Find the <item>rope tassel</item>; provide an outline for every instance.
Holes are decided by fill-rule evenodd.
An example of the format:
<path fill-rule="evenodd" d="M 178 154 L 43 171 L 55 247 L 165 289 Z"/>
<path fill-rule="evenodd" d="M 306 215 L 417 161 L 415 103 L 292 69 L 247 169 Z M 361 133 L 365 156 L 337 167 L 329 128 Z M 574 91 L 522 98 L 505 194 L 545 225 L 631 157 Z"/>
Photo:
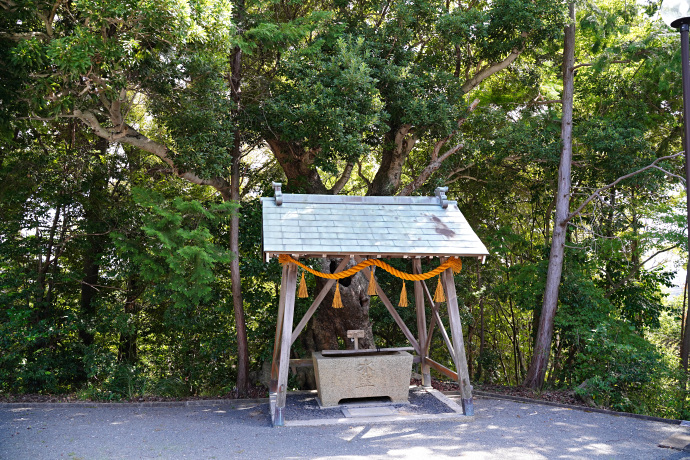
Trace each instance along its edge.
<path fill-rule="evenodd" d="M 433 300 L 435 301 L 433 302 L 445 302 L 446 300 L 445 294 L 442 285 L 440 276 L 439 276 L 437 285 Z"/>
<path fill-rule="evenodd" d="M 402 289 L 398 306 L 401 307 L 408 307 L 408 302 L 406 288 L 404 280 Z"/>
<path fill-rule="evenodd" d="M 298 297 L 301 298 L 306 298 L 308 297 L 308 293 L 305 280 L 305 275 L 304 271 L 303 271 L 301 276 L 298 293 Z"/>
<path fill-rule="evenodd" d="M 370 280 L 367 293 L 370 297 L 371 296 L 377 295 L 376 282 L 374 275 L 374 267 L 372 267 L 370 274 Z"/>
<path fill-rule="evenodd" d="M 462 268 L 462 261 L 459 259 L 455 259 L 454 263 L 453 261 L 452 269 L 454 274 L 458 274 L 461 272 Z"/>
<path fill-rule="evenodd" d="M 334 296 L 332 307 L 338 309 L 343 307 L 341 296 L 339 288 L 340 283 L 336 281 L 336 290 Z"/>

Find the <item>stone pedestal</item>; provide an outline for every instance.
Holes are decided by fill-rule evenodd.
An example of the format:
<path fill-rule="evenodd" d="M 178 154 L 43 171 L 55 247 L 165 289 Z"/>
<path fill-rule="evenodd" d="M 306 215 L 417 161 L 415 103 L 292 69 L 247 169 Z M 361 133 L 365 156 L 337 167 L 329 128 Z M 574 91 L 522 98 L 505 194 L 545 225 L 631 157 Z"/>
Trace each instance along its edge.
<path fill-rule="evenodd" d="M 389 397 L 394 402 L 408 402 L 409 386 L 413 360 L 413 356 L 406 352 L 399 351 L 395 352 L 360 355 L 330 356 L 325 357 L 319 352 L 313 352 L 313 361 L 318 393 L 322 406 L 327 407 L 338 405 L 339 401 L 346 398 Z"/>

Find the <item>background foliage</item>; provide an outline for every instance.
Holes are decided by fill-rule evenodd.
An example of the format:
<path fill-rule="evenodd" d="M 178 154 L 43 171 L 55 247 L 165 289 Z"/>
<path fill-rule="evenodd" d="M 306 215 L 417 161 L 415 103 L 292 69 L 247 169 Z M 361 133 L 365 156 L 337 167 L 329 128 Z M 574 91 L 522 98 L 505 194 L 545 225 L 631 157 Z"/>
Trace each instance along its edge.
<path fill-rule="evenodd" d="M 412 193 L 431 196 L 435 187 L 443 184 L 492 253 L 484 266 L 469 260 L 456 280 L 472 379 L 476 383 L 514 385 L 522 382 L 531 357 L 535 325 L 540 313 L 550 241 L 559 154 L 562 31 L 566 6 L 562 1 L 423 2 L 225 2 L 221 1 L 105 2 L 83 0 L 57 5 L 60 14 L 50 15 L 53 3 L 16 1 L 1 3 L 0 30 L 0 260 L 0 393 L 77 393 L 84 398 L 119 399 L 142 395 L 183 396 L 233 392 L 237 350 L 229 271 L 229 219 L 240 213 L 240 262 L 253 382 L 259 384 L 262 369 L 271 356 L 280 279 L 279 263 L 262 261 L 260 196 L 271 195 L 271 180 L 286 181 L 293 190 L 332 190 L 348 170 L 339 193 L 396 193 L 422 178 Z M 677 368 L 684 301 L 665 294 L 680 263 L 659 263 L 663 255 L 687 253 L 681 162 L 675 159 L 606 190 L 571 221 L 547 387 L 572 390 L 591 404 L 634 412 L 688 419 L 686 377 Z M 656 19 L 657 4 L 601 0 L 578 3 L 574 132 L 573 209 L 595 190 L 680 149 L 680 69 L 677 36 Z M 375 339 L 379 346 L 405 345 L 405 339 L 376 297 L 370 311 Z M 235 141 L 241 143 L 241 201 L 232 205 L 221 199 Z M 231 97 L 229 61 L 235 51 L 243 51 L 242 104 Z M 500 71 L 475 83 L 473 76 L 514 54 L 518 56 Z M 379 175 L 398 149 L 407 149 L 396 174 Z M 398 281 L 382 272 L 378 281 L 394 299 L 401 288 Z M 432 342 L 433 359 L 451 366 L 439 335 Z M 457 149 L 426 177 L 424 168 L 455 145 Z M 414 331 L 413 308 L 399 310 Z M 310 300 L 298 300 L 296 316 L 307 310 Z M 400 269 L 411 271 L 406 261 L 394 261 Z M 295 356 L 309 353 L 298 343 Z M 402 131 L 407 143 L 395 144 Z"/>

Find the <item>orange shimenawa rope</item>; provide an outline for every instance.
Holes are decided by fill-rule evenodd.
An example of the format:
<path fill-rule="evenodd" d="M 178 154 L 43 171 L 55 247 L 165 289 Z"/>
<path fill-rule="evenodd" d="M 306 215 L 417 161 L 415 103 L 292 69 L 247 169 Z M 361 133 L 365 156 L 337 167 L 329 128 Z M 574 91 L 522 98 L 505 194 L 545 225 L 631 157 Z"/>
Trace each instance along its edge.
<path fill-rule="evenodd" d="M 462 268 L 462 261 L 458 258 L 452 257 L 435 269 L 423 274 L 409 274 L 396 269 L 388 264 L 379 259 L 367 259 L 348 269 L 338 273 L 323 273 L 313 269 L 303 264 L 289 255 L 285 254 L 279 254 L 279 261 L 281 264 L 294 263 L 314 275 L 322 278 L 339 280 L 351 276 L 365 268 L 374 265 L 383 269 L 395 276 L 404 280 L 413 281 L 423 281 L 431 278 L 450 268 L 456 273 L 460 272 Z"/>

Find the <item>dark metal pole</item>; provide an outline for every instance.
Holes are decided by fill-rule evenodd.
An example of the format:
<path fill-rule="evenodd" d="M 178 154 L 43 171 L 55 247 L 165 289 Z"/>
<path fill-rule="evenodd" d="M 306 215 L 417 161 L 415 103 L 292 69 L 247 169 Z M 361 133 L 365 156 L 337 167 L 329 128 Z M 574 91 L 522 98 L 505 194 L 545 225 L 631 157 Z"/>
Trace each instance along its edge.
<path fill-rule="evenodd" d="M 683 91 L 683 103 L 684 133 L 683 146 L 685 154 L 686 197 L 686 206 L 688 229 L 688 263 L 686 269 L 686 287 L 690 278 L 690 194 L 688 188 L 690 184 L 690 101 L 690 50 L 689 35 L 690 25 L 686 22 L 679 27 L 681 38 L 681 48 Z M 688 350 L 684 350 L 682 358 L 682 366 L 687 373 L 688 367 L 687 356 Z M 688 345 L 686 340 L 684 340 L 681 348 L 686 348 Z"/>
<path fill-rule="evenodd" d="M 685 151 L 686 172 L 686 192 L 688 184 L 690 184 L 690 164 L 688 160 L 690 159 L 690 123 L 689 119 L 690 115 L 690 47 L 689 36 L 690 24 L 685 23 L 680 26 L 681 42 L 682 76 L 683 82 L 683 100 L 684 132 L 683 146 Z M 688 222 L 690 225 L 690 199 L 687 202 L 687 212 Z M 690 242 L 690 233 L 689 235 L 689 244 Z M 688 247 L 690 250 L 690 243 Z"/>

